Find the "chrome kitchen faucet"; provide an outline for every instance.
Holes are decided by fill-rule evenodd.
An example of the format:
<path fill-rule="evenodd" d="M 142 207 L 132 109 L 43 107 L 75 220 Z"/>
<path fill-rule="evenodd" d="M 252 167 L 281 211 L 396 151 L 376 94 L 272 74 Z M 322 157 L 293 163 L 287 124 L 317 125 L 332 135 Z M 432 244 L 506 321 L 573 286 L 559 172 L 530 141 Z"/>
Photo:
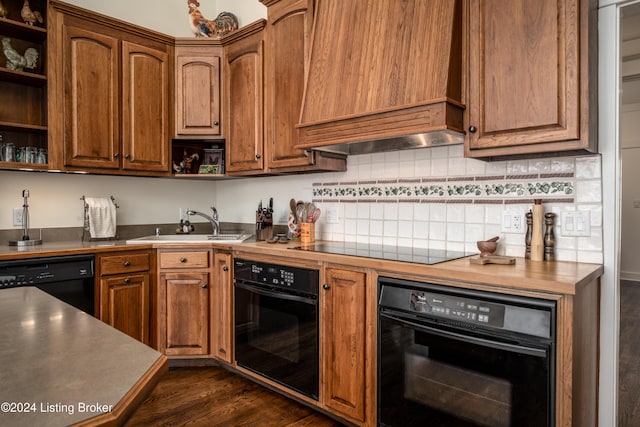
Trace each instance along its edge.
<path fill-rule="evenodd" d="M 187 210 L 186 214 L 190 216 L 195 215 L 200 216 L 206 219 L 211 222 L 212 228 L 212 236 L 219 236 L 219 220 L 218 213 L 215 207 L 211 207 L 212 212 L 212 216 L 196 211 L 192 210 Z"/>

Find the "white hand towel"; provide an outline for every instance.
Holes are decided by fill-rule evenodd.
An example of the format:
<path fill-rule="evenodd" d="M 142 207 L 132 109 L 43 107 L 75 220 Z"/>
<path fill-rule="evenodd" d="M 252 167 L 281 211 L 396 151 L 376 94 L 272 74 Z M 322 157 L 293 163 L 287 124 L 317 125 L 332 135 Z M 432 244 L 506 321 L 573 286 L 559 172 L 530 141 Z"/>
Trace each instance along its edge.
<path fill-rule="evenodd" d="M 89 222 L 89 231 L 91 238 L 113 238 L 116 234 L 116 206 L 110 198 L 104 197 L 85 197 L 85 202 L 87 205 L 88 209 L 87 213 Z"/>

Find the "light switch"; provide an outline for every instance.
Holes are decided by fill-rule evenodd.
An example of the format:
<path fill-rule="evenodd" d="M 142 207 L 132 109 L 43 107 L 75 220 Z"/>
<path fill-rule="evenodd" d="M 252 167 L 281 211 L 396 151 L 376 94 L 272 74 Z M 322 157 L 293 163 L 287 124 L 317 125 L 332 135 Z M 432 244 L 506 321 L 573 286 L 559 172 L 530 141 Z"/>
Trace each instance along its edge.
<path fill-rule="evenodd" d="M 573 237 L 582 237 L 591 236 L 590 211 L 573 211 L 569 212 L 563 212 L 561 216 L 561 228 L 560 233 L 562 236 Z"/>

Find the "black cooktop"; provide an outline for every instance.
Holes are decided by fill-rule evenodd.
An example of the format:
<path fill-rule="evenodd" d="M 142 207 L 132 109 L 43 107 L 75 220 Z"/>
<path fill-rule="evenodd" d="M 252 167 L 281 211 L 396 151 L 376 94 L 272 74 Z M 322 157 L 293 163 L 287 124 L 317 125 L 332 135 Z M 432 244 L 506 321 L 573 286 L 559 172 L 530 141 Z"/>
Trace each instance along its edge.
<path fill-rule="evenodd" d="M 460 258 L 476 254 L 467 252 L 433 249 L 383 245 L 367 244 L 351 242 L 323 242 L 311 245 L 294 247 L 290 249 L 324 253 L 346 255 L 379 259 L 425 264 L 435 264 Z"/>

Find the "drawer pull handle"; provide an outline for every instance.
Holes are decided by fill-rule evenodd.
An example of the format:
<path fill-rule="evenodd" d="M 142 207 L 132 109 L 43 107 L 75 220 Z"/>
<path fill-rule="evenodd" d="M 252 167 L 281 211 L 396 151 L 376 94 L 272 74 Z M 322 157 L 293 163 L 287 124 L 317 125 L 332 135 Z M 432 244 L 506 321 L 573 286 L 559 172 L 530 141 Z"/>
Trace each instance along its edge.
<path fill-rule="evenodd" d="M 184 257 L 181 257 L 179 261 L 181 262 L 179 263 L 184 263 L 188 260 Z"/>
<path fill-rule="evenodd" d="M 131 279 L 128 277 L 124 279 L 124 283 L 128 285 L 129 283 L 130 285 Z"/>
<path fill-rule="evenodd" d="M 224 266 L 223 269 L 224 272 L 226 272 L 230 269 L 226 266 Z"/>
<path fill-rule="evenodd" d="M 125 268 L 126 267 L 129 267 L 131 264 L 132 263 L 128 260 L 127 259 L 124 263 Z"/>

